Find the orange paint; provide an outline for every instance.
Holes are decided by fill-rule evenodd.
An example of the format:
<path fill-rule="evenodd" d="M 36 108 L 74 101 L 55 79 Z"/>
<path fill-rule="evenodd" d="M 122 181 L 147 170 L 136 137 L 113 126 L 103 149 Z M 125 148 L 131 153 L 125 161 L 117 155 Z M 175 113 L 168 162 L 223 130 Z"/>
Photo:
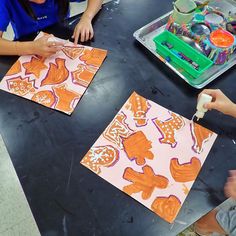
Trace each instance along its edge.
<path fill-rule="evenodd" d="M 129 195 L 136 193 L 142 192 L 142 197 L 145 201 L 146 200 L 150 198 L 155 188 L 164 189 L 166 188 L 169 182 L 167 178 L 163 176 L 159 175 L 155 175 L 155 174 L 153 170 L 150 166 L 146 166 L 142 167 L 143 173 L 138 172 L 129 167 L 125 169 L 123 177 L 124 179 L 129 181 L 133 183 L 123 188 L 123 191 Z"/>
<path fill-rule="evenodd" d="M 56 64 L 50 63 L 49 65 L 49 69 L 47 74 L 45 78 L 42 80 L 41 85 L 42 86 L 49 85 L 60 84 L 64 82 L 68 78 L 69 74 L 69 72 L 67 68 L 66 69 L 65 60 L 66 59 L 56 58 L 55 61 Z"/>
<path fill-rule="evenodd" d="M 210 40 L 213 45 L 217 47 L 223 48 L 227 48 L 232 46 L 234 44 L 234 40 L 235 40 L 233 35 L 227 31 L 220 29 L 213 31 L 210 35 Z"/>
<path fill-rule="evenodd" d="M 21 72 L 21 64 L 19 60 L 17 60 L 10 69 L 7 73 L 6 76 L 11 76 L 17 74 Z"/>
<path fill-rule="evenodd" d="M 33 95 L 34 96 L 30 99 L 33 101 L 48 107 L 52 107 L 52 106 L 55 102 L 56 100 L 54 94 L 50 91 L 44 90 L 46 91 L 40 91 Z"/>
<path fill-rule="evenodd" d="M 75 59 L 79 57 L 83 52 L 84 51 L 84 47 L 76 47 L 68 46 L 64 46 L 62 50 L 66 56 L 74 60 Z"/>
<path fill-rule="evenodd" d="M 82 160 L 81 163 L 82 164 L 97 174 L 100 174 L 101 172 L 101 167 L 108 167 L 112 166 L 117 162 L 119 158 L 119 154 L 118 150 L 113 147 L 108 145 L 109 146 L 104 146 L 94 147 L 90 149 Z"/>
<path fill-rule="evenodd" d="M 177 145 L 177 141 L 175 140 L 175 136 L 176 132 L 182 128 L 185 124 L 183 118 L 180 116 L 174 113 L 171 113 L 171 118 L 165 121 L 162 121 L 157 118 L 153 119 L 153 121 L 156 126 L 162 135 L 162 136 L 163 137 L 158 140 L 162 143 L 169 144 L 172 146 L 170 147 L 175 147 Z"/>
<path fill-rule="evenodd" d="M 212 131 L 201 126 L 196 123 L 192 123 L 194 124 L 191 124 L 191 131 L 194 142 L 193 150 L 197 153 L 201 153 L 203 151 L 203 147 L 204 143 L 206 143 L 213 134 L 213 132 Z"/>
<path fill-rule="evenodd" d="M 20 76 L 19 76 L 8 80 L 7 81 L 8 88 L 10 92 L 15 94 L 19 96 L 24 96 L 28 94 L 28 93 L 35 92 L 34 83 L 34 81 L 29 81 L 29 77 L 23 78 Z"/>
<path fill-rule="evenodd" d="M 127 138 L 124 139 L 123 144 L 125 151 L 129 159 L 131 160 L 135 159 L 137 165 L 143 165 L 146 163 L 145 158 L 152 160 L 154 157 L 153 153 L 149 150 L 152 148 L 152 142 L 147 139 L 145 135 L 142 131 L 137 131 L 139 132 L 134 133 Z"/>
<path fill-rule="evenodd" d="M 80 85 L 84 87 L 88 87 L 94 77 L 95 73 L 97 72 L 97 68 L 96 68 L 89 66 L 79 65 L 77 70 L 73 71 L 72 74 L 72 79 L 73 83 Z"/>
<path fill-rule="evenodd" d="M 143 126 L 147 124 L 147 121 L 146 114 L 148 111 L 150 106 L 149 105 L 147 99 L 144 98 L 140 96 L 136 93 L 134 92 L 129 99 L 129 108 L 132 112 L 134 116 L 133 118 L 136 124 L 136 126 Z"/>
<path fill-rule="evenodd" d="M 100 67 L 107 54 L 107 51 L 95 48 L 91 49 L 93 50 L 85 49 L 82 56 L 80 56 L 80 60 L 85 62 L 87 65 L 91 65 L 96 67 Z"/>
<path fill-rule="evenodd" d="M 183 183 L 183 188 L 182 189 L 185 195 L 188 195 L 190 191 L 186 185 L 184 184 Z"/>
<path fill-rule="evenodd" d="M 157 197 L 153 203 L 152 202 L 151 208 L 155 213 L 167 221 L 167 222 L 172 223 L 175 219 L 181 207 L 181 204 L 180 200 L 175 196 L 171 195 L 168 197 Z"/>
<path fill-rule="evenodd" d="M 201 168 L 201 163 L 199 159 L 193 156 L 190 162 L 191 163 L 187 163 L 179 164 L 179 162 L 177 158 L 172 159 L 170 165 L 170 171 L 172 176 L 176 182 L 183 182 L 181 183 L 187 182 L 194 181 L 196 178 Z"/>
<path fill-rule="evenodd" d="M 125 117 L 124 113 L 119 113 L 115 118 L 109 125 L 103 133 L 104 138 L 105 138 L 109 141 L 115 144 L 121 149 L 123 149 L 122 138 L 127 138 L 131 135 L 132 131 L 128 126 L 125 121 L 126 119 L 126 115 Z"/>
<path fill-rule="evenodd" d="M 32 74 L 37 78 L 39 78 L 41 73 L 41 71 L 42 71 L 48 68 L 44 63 L 44 59 L 41 59 L 36 57 L 32 57 L 30 62 L 26 62 L 21 65 L 25 68 L 25 74 L 28 75 Z"/>
<path fill-rule="evenodd" d="M 70 114 L 73 110 L 73 103 L 76 99 L 80 99 L 81 95 L 78 94 L 73 91 L 67 89 L 66 85 L 64 84 L 63 84 L 55 87 L 53 87 L 53 91 L 54 91 L 57 97 L 57 102 L 55 108 L 66 113 Z"/>

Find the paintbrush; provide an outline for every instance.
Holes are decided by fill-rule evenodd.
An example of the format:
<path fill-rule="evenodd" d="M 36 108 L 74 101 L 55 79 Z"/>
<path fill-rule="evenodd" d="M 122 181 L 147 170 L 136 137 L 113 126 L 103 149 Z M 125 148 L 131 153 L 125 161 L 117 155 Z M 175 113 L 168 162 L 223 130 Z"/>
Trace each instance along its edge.
<path fill-rule="evenodd" d="M 206 1 L 203 3 L 199 5 L 194 9 L 186 13 L 187 14 L 193 13 L 195 11 L 204 7 L 209 4 L 210 1 L 208 1 L 210 0 Z"/>

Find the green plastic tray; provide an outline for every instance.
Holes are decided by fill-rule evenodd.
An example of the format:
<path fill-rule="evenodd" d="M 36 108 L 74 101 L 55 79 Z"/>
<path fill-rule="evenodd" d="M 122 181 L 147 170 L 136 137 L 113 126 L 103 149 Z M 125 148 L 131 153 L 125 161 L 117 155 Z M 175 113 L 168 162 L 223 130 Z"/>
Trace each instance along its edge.
<path fill-rule="evenodd" d="M 197 78 L 205 71 L 213 65 L 213 62 L 208 58 L 190 46 L 186 43 L 170 32 L 168 31 L 164 31 L 164 32 L 160 34 L 153 39 L 156 45 L 156 51 L 162 55 L 165 59 L 170 58 L 170 64 L 172 60 L 173 62 L 181 67 L 195 78 Z M 199 65 L 199 66 L 198 70 L 193 67 L 190 63 L 182 59 L 177 55 L 174 52 L 174 51 L 183 53 L 186 56 Z M 169 48 L 161 44 L 164 42 L 168 42 L 174 47 L 171 49 L 167 49 Z"/>

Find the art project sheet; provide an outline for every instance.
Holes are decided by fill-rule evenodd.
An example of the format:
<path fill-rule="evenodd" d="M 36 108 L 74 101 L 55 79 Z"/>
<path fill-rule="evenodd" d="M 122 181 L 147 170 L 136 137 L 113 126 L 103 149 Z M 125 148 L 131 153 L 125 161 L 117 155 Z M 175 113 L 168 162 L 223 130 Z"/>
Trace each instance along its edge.
<path fill-rule="evenodd" d="M 97 72 L 107 55 L 107 51 L 101 49 L 80 45 L 76 46 L 71 42 L 56 38 L 59 41 L 63 41 L 65 44 L 59 52 L 48 58 L 43 58 L 33 55 L 21 56 L 7 73 L 0 83 L 0 89 L 27 99 L 67 114 L 71 114 Z M 42 37 L 43 33 L 41 32 L 37 38 Z"/>
<path fill-rule="evenodd" d="M 217 136 L 215 133 L 153 102 L 148 100 L 134 92 L 102 134 L 83 158 L 81 164 L 89 169 L 154 212 L 165 220 L 170 223 L 174 221 L 184 202 Z"/>

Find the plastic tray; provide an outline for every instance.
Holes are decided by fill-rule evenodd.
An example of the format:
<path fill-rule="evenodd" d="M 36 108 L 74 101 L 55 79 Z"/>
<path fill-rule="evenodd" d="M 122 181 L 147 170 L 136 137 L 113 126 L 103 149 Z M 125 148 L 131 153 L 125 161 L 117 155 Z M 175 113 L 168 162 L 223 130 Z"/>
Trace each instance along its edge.
<path fill-rule="evenodd" d="M 181 67 L 191 75 L 195 78 L 199 77 L 205 71 L 213 65 L 213 62 L 205 56 L 176 36 L 170 32 L 168 31 L 164 31 L 164 32 L 160 34 L 153 39 L 156 45 L 156 51 L 165 58 L 169 58 L 169 63 L 171 64 L 172 62 L 180 66 Z M 198 64 L 199 69 L 195 69 L 188 61 L 181 59 L 178 53 L 182 53 L 194 62 Z M 167 49 L 169 48 L 161 43 L 165 43 L 164 42 L 170 43 L 173 47 L 174 48 L 169 49 Z"/>
<path fill-rule="evenodd" d="M 213 81 L 236 64 L 236 54 L 234 53 L 230 58 L 228 62 L 223 65 L 213 65 L 203 73 L 197 78 L 193 77 L 192 75 L 185 71 L 178 65 L 174 62 L 170 63 L 163 58 L 163 56 L 156 52 L 156 46 L 153 40 L 153 38 L 160 34 L 164 31 L 170 15 L 172 14 L 172 11 L 146 25 L 134 32 L 134 37 L 145 47 L 150 51 L 158 58 L 163 62 L 172 70 L 177 74 L 184 80 L 193 87 L 200 89 L 204 87 L 208 84 Z M 217 4 L 220 4 L 219 8 L 223 11 L 228 12 L 226 11 L 236 12 L 236 1 L 230 0 L 223 0 L 211 4 L 218 8 Z M 191 41 L 188 44 L 193 47 L 197 50 L 199 50 L 195 43 Z"/>

